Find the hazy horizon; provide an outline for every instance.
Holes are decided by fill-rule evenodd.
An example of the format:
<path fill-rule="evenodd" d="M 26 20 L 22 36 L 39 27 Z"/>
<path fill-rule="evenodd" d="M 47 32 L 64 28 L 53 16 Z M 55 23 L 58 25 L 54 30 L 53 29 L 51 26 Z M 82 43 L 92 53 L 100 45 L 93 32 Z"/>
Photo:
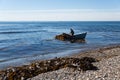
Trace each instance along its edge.
<path fill-rule="evenodd" d="M 99 0 L 101 1 L 95 0 L 76 0 L 64 0 L 66 1 L 60 0 L 52 0 L 54 1 L 46 0 L 19 0 L 21 1 L 15 0 L 0 0 L 0 21 L 120 21 L 120 4 L 119 6 L 120 1 L 118 0 Z"/>

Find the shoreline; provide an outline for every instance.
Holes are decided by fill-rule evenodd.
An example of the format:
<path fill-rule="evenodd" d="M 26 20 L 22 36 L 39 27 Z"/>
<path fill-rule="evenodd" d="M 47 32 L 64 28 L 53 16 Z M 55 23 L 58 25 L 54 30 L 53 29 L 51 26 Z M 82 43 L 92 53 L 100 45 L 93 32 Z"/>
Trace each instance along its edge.
<path fill-rule="evenodd" d="M 106 46 L 96 46 L 97 47 L 87 48 L 82 50 L 79 49 L 75 49 L 79 51 L 71 50 L 69 51 L 70 52 L 70 54 L 64 54 L 65 56 L 59 56 L 59 57 L 71 57 L 77 55 L 77 54 L 83 54 L 87 52 L 94 51 L 95 50 L 96 51 L 97 49 L 105 48 L 105 47 L 116 47 L 117 45 L 120 45 L 120 44 L 110 44 L 110 45 L 106 45 Z M 1 70 L 4 70 L 10 67 L 19 67 L 19 66 L 30 65 L 32 63 L 36 62 L 36 61 L 50 60 L 51 59 L 57 58 L 55 56 L 51 58 L 48 58 L 46 57 L 45 59 L 38 59 L 38 60 L 37 59 L 36 60 L 32 60 L 30 62 L 26 62 L 24 61 L 25 63 L 21 63 L 22 60 L 21 61 L 19 61 L 20 60 L 20 58 L 14 58 L 12 60 L 14 60 L 13 63 L 8 66 L 5 65 L 5 66 L 3 66 L 2 67 L 0 66 L 0 72 Z M 15 62 L 17 59 L 19 62 L 18 63 L 17 62 Z M 61 54 L 61 52 L 59 52 L 59 54 Z M 4 65 L 4 63 L 0 65 Z M 12 62 L 11 59 L 10 62 Z M 17 63 L 17 64 L 14 64 L 14 63 Z M 25 58 L 22 58 L 25 59 Z M 71 52 L 70 52 L 71 51 Z M 65 52 L 64 53 L 65 53 Z M 58 53 L 57 54 L 58 54 Z M 62 55 L 63 55 L 63 54 Z M 29 58 L 28 58 L 29 59 Z M 14 59 L 15 59 L 15 60 Z M 7 61 L 8 61 L 8 60 Z M 18 64 L 19 63 L 19 64 Z M 12 65 L 13 64 L 13 65 Z"/>
<path fill-rule="evenodd" d="M 102 48 L 93 49 L 81 52 L 77 54 L 72 55 L 61 58 L 59 59 L 64 60 L 62 59 L 68 60 L 68 58 L 72 58 L 74 61 L 74 59 L 78 59 L 79 58 L 80 59 L 84 57 L 88 57 L 96 59 L 100 61 L 103 61 L 101 60 L 112 58 L 120 55 L 119 53 L 120 51 L 120 45 L 118 44 L 119 45 L 114 45 L 106 46 Z M 5 72 L 8 71 L 10 76 L 8 77 L 13 77 L 11 76 L 15 75 L 16 70 L 20 71 L 23 67 L 25 69 L 23 70 L 28 70 L 28 72 L 29 72 L 31 65 L 27 65 L 27 68 L 24 64 L 24 66 L 16 67 L 12 67 L 8 69 L 1 71 L 0 72 L 0 79 L 3 79 L 3 74 L 6 75 L 7 74 L 8 75 L 8 73 Z M 40 74 L 45 74 L 51 72 L 57 71 L 58 69 L 58 71 L 65 68 L 70 68 L 68 66 L 66 67 L 59 68 L 55 70 L 46 71 Z M 43 61 L 43 62 L 48 61 L 54 60 L 58 60 L 59 58 L 56 59 L 44 60 Z M 42 61 L 43 60 L 41 60 L 37 62 L 30 63 L 33 65 L 35 63 L 35 64 Z M 37 76 L 38 74 L 38 73 L 33 76 L 29 76 L 28 78 Z M 25 77 L 22 77 L 25 75 L 23 75 L 21 78 L 21 79 Z M 4 76 L 4 78 L 7 77 L 7 76 Z M 31 67 L 35 68 L 33 66 Z M 32 79 L 34 80 L 34 78 Z"/>
<path fill-rule="evenodd" d="M 104 59 L 105 57 L 108 57 L 108 56 L 110 57 L 110 56 L 112 57 L 112 56 L 116 56 L 117 54 L 114 54 L 114 52 L 113 53 L 111 52 L 110 53 L 112 53 L 112 54 L 108 54 L 108 52 L 106 54 L 103 52 L 107 50 L 112 50 L 112 49 L 120 48 L 120 44 L 115 44 L 115 45 L 107 45 L 107 46 L 102 46 L 102 47 L 99 47 L 94 49 L 92 48 L 92 49 L 88 49 L 88 50 L 83 51 L 77 54 L 74 54 L 69 57 L 81 58 L 81 57 L 85 57 L 86 55 L 87 57 L 93 57 L 98 59 L 101 60 L 101 59 Z M 105 56 L 105 55 L 107 55 Z M 119 55 L 119 54 L 118 54 Z M 99 58 L 100 58 L 100 59 Z"/>
<path fill-rule="evenodd" d="M 56 80 L 119 80 L 120 78 L 120 74 L 119 76 L 120 72 L 119 73 L 120 69 L 120 45 L 112 45 L 108 46 L 104 46 L 103 48 L 99 48 L 90 50 L 83 52 L 80 53 L 75 55 L 74 55 L 68 57 L 78 58 L 87 57 L 85 56 L 95 58 L 100 61 L 98 62 L 93 63 L 94 66 L 98 67 L 98 70 L 88 70 L 84 72 L 81 72 L 77 70 L 75 70 L 71 68 L 65 68 L 58 70 L 50 72 L 40 74 L 32 78 L 27 79 L 30 80 L 53 80 L 51 79 Z"/>

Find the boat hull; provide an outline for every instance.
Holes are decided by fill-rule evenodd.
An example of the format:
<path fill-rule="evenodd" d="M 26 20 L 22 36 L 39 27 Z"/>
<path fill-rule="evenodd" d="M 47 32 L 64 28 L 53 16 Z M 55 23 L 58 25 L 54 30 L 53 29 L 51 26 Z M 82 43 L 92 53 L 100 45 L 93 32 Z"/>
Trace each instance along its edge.
<path fill-rule="evenodd" d="M 72 38 L 77 40 L 78 39 L 85 39 L 85 38 L 87 34 L 88 33 L 84 33 L 80 34 L 72 36 Z"/>

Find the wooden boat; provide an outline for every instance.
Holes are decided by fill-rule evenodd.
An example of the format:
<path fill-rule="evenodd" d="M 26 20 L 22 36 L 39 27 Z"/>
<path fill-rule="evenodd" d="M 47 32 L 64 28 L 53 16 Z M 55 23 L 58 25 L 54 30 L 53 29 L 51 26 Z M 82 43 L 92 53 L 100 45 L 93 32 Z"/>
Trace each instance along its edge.
<path fill-rule="evenodd" d="M 87 32 L 85 33 L 83 33 L 71 36 L 71 35 L 64 33 L 56 36 L 55 39 L 61 40 L 64 41 L 77 42 L 85 42 L 85 38 L 87 34 Z"/>
<path fill-rule="evenodd" d="M 79 34 L 72 36 L 72 38 L 77 40 L 78 39 L 85 39 L 87 32 L 85 33 Z"/>

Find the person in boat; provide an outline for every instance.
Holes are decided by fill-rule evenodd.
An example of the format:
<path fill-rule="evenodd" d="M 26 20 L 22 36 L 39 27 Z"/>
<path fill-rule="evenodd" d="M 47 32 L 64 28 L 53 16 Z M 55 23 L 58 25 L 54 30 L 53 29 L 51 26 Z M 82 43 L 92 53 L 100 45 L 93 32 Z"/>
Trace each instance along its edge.
<path fill-rule="evenodd" d="M 75 35 L 74 34 L 74 31 L 71 27 L 70 32 L 71 36 Z"/>

